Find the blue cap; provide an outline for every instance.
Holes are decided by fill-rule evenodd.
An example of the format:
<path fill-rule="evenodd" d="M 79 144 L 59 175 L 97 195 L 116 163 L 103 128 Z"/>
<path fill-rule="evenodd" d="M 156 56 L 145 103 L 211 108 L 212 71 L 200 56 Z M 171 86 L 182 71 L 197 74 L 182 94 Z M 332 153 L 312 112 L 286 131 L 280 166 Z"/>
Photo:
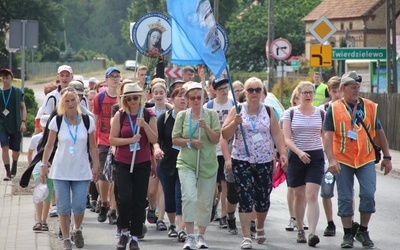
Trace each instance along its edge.
<path fill-rule="evenodd" d="M 105 77 L 108 78 L 108 77 L 111 73 L 115 71 L 119 73 L 121 72 L 116 68 L 114 67 L 110 67 L 106 70 Z"/>
<path fill-rule="evenodd" d="M 217 78 L 219 79 L 215 79 L 212 84 L 213 88 L 216 89 L 220 86 L 224 84 L 229 83 L 229 80 L 225 78 Z"/>

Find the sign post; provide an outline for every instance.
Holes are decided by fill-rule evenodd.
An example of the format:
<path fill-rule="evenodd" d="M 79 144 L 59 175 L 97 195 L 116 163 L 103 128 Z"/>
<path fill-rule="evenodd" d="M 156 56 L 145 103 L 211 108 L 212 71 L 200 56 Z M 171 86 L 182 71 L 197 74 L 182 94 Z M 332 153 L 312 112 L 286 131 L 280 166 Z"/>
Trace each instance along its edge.
<path fill-rule="evenodd" d="M 279 60 L 279 66 L 283 68 L 282 65 L 282 60 L 284 60 L 290 57 L 292 51 L 292 47 L 289 41 L 283 38 L 278 38 L 272 42 L 270 46 L 270 50 L 271 56 L 278 60 Z M 283 85 L 284 73 L 282 69 L 280 88 L 280 100 L 282 104 L 283 102 L 283 97 L 284 83 Z"/>

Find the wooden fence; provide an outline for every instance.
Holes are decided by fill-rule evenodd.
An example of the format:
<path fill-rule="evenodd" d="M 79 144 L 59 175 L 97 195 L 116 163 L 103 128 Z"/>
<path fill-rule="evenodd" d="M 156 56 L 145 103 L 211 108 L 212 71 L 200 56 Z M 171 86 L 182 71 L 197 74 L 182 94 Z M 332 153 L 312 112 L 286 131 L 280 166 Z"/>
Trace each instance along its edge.
<path fill-rule="evenodd" d="M 378 104 L 378 115 L 381 121 L 387 137 L 390 149 L 396 150 L 400 150 L 400 131 L 396 130 L 400 128 L 400 94 L 388 94 L 366 93 L 362 93 L 362 96 L 373 101 Z"/>

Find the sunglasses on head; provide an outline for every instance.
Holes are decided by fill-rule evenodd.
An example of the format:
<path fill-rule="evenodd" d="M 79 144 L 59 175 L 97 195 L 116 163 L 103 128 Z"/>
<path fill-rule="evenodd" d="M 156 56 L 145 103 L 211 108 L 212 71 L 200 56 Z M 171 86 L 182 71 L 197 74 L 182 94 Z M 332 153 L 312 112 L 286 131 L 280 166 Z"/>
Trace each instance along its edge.
<path fill-rule="evenodd" d="M 128 102 L 131 102 L 132 100 L 137 101 L 139 98 L 139 96 L 133 96 L 131 97 L 127 97 L 123 98 Z"/>
<path fill-rule="evenodd" d="M 197 100 L 201 100 L 201 96 L 192 96 L 188 98 L 193 101 L 197 99 Z"/>
<path fill-rule="evenodd" d="M 259 87 L 257 88 L 249 88 L 245 90 L 249 93 L 255 93 L 253 92 L 260 93 L 262 90 L 263 89 Z"/>
<path fill-rule="evenodd" d="M 69 87 L 62 89 L 60 93 L 62 95 L 67 92 L 75 92 L 75 89 L 72 87 Z"/>

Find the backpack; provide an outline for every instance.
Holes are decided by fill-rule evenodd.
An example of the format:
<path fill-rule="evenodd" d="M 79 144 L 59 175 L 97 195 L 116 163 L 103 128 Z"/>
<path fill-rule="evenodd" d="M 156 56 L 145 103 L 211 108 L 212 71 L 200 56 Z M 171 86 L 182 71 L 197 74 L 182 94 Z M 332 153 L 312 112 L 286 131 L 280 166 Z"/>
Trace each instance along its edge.
<path fill-rule="evenodd" d="M 35 166 L 38 162 L 42 160 L 43 155 L 50 131 L 48 127 L 50 122 L 54 116 L 58 116 L 56 118 L 57 127 L 58 129 L 55 144 L 53 148 L 53 150 L 49 158 L 49 162 L 52 162 L 57 148 L 58 137 L 58 133 L 61 125 L 62 120 L 62 116 L 57 114 L 58 113 L 55 109 L 50 116 L 45 128 L 42 139 L 39 141 L 37 149 L 37 153 L 21 177 L 20 182 L 20 186 L 24 188 L 28 186 L 32 172 Z M 87 130 L 89 130 L 90 124 L 90 120 L 88 115 L 86 114 L 82 114 L 82 119 L 85 126 Z M 89 137 L 88 135 L 87 142 L 87 146 L 88 152 L 89 154 Z M 89 155 L 89 161 L 91 161 L 90 153 Z"/>
<path fill-rule="evenodd" d="M 271 107 L 269 105 L 265 105 L 264 103 L 264 106 L 267 112 L 269 117 L 271 118 Z M 238 105 L 239 112 L 238 113 L 242 112 L 241 111 L 242 106 L 239 104 Z"/>
<path fill-rule="evenodd" d="M 99 95 L 98 106 L 98 112 L 100 113 L 102 109 L 102 102 L 104 101 L 105 97 L 106 91 L 102 91 L 102 93 L 101 91 Z"/>

